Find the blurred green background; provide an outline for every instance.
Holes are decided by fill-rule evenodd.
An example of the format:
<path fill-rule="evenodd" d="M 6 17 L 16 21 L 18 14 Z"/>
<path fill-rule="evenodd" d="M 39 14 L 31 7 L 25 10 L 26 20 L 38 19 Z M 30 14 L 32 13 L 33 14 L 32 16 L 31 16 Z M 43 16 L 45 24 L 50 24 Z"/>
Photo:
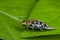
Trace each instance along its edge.
<path fill-rule="evenodd" d="M 0 36 L 3 40 L 60 40 L 60 25 L 59 22 L 60 22 L 60 0 L 0 0 Z M 24 19 L 29 19 L 29 18 L 39 19 L 40 20 L 41 19 L 43 21 L 47 23 L 57 29 L 55 31 L 51 31 L 51 32 L 41 32 L 42 33 L 38 32 L 38 35 L 37 32 L 35 32 L 36 34 L 33 34 L 36 35 L 36 36 L 33 37 L 30 37 L 31 36 L 30 34 L 32 33 L 29 33 L 29 31 L 26 32 L 25 30 L 24 27 L 20 26 L 20 22 L 23 21 Z M 23 37 L 25 36 L 26 38 L 21 38 L 21 35 Z M 17 19 L 19 19 L 19 21 Z M 23 34 L 25 35 L 23 36 Z M 27 35 L 28 37 L 26 37 Z M 20 20 L 22 20 L 20 21 Z M 28 34 L 27 33 L 28 32 Z M 26 33 L 26 34 L 25 34 Z M 52 35 L 51 34 L 52 34 Z M 33 36 L 33 35 L 32 35 Z M 40 36 L 41 35 L 41 36 Z"/>

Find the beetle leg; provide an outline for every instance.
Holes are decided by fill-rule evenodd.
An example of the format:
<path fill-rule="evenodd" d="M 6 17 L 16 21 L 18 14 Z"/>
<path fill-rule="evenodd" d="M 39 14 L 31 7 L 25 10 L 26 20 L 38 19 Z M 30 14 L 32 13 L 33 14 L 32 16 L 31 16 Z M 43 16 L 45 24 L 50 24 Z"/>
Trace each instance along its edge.
<path fill-rule="evenodd" d="M 30 29 L 28 27 L 25 28 Z"/>
<path fill-rule="evenodd" d="M 34 33 L 35 29 L 34 31 L 34 26 L 32 26 L 33 35 Z"/>
<path fill-rule="evenodd" d="M 41 29 L 40 27 L 40 31 L 43 31 L 42 27 Z"/>
<path fill-rule="evenodd" d="M 33 27 L 33 33 L 34 35 L 34 31 L 35 31 Z"/>

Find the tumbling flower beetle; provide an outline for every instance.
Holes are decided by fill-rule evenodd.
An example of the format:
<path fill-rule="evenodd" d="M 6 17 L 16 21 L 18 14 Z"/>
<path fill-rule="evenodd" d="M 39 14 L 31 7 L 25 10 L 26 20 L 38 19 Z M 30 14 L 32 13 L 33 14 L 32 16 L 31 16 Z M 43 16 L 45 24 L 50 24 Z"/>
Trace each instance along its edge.
<path fill-rule="evenodd" d="M 24 26 L 28 29 L 36 30 L 35 29 L 37 30 L 38 29 L 42 31 L 43 30 L 53 30 L 55 28 L 50 27 L 45 23 L 39 20 L 33 19 L 27 19 L 29 20 L 25 20 L 21 23 L 23 27 Z"/>

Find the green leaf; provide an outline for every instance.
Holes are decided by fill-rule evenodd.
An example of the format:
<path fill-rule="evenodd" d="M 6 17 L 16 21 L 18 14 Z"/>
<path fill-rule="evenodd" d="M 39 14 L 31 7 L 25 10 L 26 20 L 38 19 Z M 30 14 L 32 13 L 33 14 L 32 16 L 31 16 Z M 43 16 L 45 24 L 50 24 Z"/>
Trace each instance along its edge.
<path fill-rule="evenodd" d="M 8 16 L 10 14 L 6 15 L 5 14 L 5 13 L 8 14 L 5 12 L 0 12 L 0 38 L 2 38 L 4 40 L 23 40 L 25 39 L 21 39 L 20 35 L 22 31 L 23 32 L 25 30 L 24 27 L 20 26 L 20 20 L 17 18 L 13 16 L 12 15 Z M 11 17 L 10 18 L 10 16 L 11 16 Z"/>
<path fill-rule="evenodd" d="M 34 37 L 24 38 L 27 40 L 60 40 L 60 34 L 56 34 L 58 35 L 48 35 L 40 36 Z"/>
<path fill-rule="evenodd" d="M 18 27 L 18 21 L 15 20 L 5 15 L 2 14 L 4 13 L 0 13 L 0 17 L 1 15 L 0 20 L 0 34 L 4 40 L 16 40 L 18 38 L 15 36 L 18 36 L 14 34 L 18 34 L 17 30 L 13 28 Z"/>
<path fill-rule="evenodd" d="M 27 16 L 26 17 L 27 13 L 29 13 L 31 9 L 32 5 L 36 2 L 33 0 L 0 0 L 0 10 L 8 13 L 18 18 L 23 20 L 23 18 L 24 20 Z"/>
<path fill-rule="evenodd" d="M 27 16 L 26 17 L 27 13 L 29 13 L 30 10 L 35 1 L 33 0 L 0 0 L 0 37 L 4 40 L 25 40 L 20 38 L 20 33 L 24 31 L 25 30 L 21 25 L 20 27 L 20 22 L 24 20 Z"/>
<path fill-rule="evenodd" d="M 38 36 L 47 35 L 51 35 L 60 34 L 60 22 L 59 24 L 60 20 L 60 0 L 40 0 L 36 5 L 32 12 L 31 11 L 30 18 L 38 19 L 39 20 L 43 20 L 41 21 L 45 22 L 50 26 L 56 29 L 57 30 L 45 31 L 46 32 L 42 31 L 44 32 L 39 31 L 35 31 L 33 35 L 33 31 L 30 31 L 28 30 L 21 33 L 21 37 L 31 37 Z M 24 33 L 24 34 L 23 35 L 23 33 Z"/>
<path fill-rule="evenodd" d="M 35 0 L 0 0 L 0 38 L 2 38 L 3 40 L 40 40 L 41 39 L 41 40 L 59 40 L 60 35 L 59 34 L 60 32 L 59 32 L 60 29 L 59 28 L 60 25 L 58 24 L 60 20 L 59 18 L 60 18 L 60 16 L 59 16 L 60 14 L 59 13 L 60 13 L 60 5 L 59 4 L 60 4 L 60 1 L 59 0 L 41 0 L 39 2 L 37 2 L 36 6 L 33 5 L 35 4 L 36 1 Z M 25 19 L 25 18 L 28 17 L 28 14 L 30 14 L 31 13 L 30 18 L 35 18 L 35 19 L 38 19 L 43 21 L 45 22 L 51 26 L 57 29 L 52 31 L 46 31 L 46 32 L 35 31 L 33 35 L 33 31 L 27 30 L 24 29 L 24 27 L 20 26 L 20 22 Z M 58 35 L 53 35 L 53 34 L 58 34 Z M 24 39 L 24 37 L 29 37 Z M 42 36 L 42 35 L 45 35 L 45 36 Z M 46 36 L 47 34 L 48 36 Z M 39 36 L 38 38 L 37 36 Z M 23 37 L 22 39 L 21 37 Z M 52 14 L 54 14 L 52 15 Z M 44 16 L 44 15 L 46 15 Z M 56 26 L 58 26 L 56 27 Z M 52 4 L 53 4 L 53 5 Z M 56 4 L 56 5 L 55 4 Z M 33 7 L 32 6 L 33 6 Z M 33 9 L 32 8 L 33 8 Z M 46 9 L 47 9 L 47 10 Z M 32 12 L 31 11 L 32 11 Z M 41 13 L 40 13 L 41 12 Z M 44 17 L 43 17 L 44 16 Z M 46 16 L 46 17 L 45 16 Z M 51 36 L 50 36 L 51 35 Z"/>

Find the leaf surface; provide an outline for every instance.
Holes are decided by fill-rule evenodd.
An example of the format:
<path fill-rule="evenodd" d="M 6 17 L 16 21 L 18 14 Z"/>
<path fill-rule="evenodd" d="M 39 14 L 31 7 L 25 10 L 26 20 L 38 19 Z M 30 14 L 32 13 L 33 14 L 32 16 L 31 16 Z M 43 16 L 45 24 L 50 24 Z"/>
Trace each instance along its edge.
<path fill-rule="evenodd" d="M 55 30 L 47 31 L 44 32 L 43 30 L 43 32 L 39 31 L 35 31 L 33 35 L 33 31 L 27 31 L 29 30 L 22 32 L 21 36 L 24 37 L 32 37 L 37 36 L 50 35 L 60 34 L 60 30 L 59 32 L 60 28 L 60 22 L 59 24 L 60 20 L 60 0 L 40 0 L 36 5 L 32 12 L 31 11 L 30 18 L 38 19 L 39 20 L 43 20 L 41 21 L 45 22 L 50 26 L 54 28 L 55 28 Z M 24 34 L 23 35 L 23 33 L 24 33 Z"/>
<path fill-rule="evenodd" d="M 30 10 L 35 1 L 33 0 L 0 0 L 0 37 L 4 40 L 24 40 L 20 38 L 20 33 L 25 30 L 24 29 L 21 25 L 20 27 L 21 24 L 19 23 L 24 20 L 27 16 L 26 17 L 27 13 L 29 13 Z"/>

